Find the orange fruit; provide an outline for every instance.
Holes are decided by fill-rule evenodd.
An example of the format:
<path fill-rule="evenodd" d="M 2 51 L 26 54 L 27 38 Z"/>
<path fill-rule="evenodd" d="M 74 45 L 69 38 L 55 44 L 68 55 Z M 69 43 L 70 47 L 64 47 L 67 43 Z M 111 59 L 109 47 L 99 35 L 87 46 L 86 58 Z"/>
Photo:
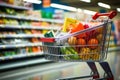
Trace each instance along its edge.
<path fill-rule="evenodd" d="M 97 38 L 100 43 L 102 40 L 102 36 L 103 38 L 102 34 L 98 34 L 96 38 Z"/>
<path fill-rule="evenodd" d="M 79 38 L 77 42 L 78 45 L 86 45 L 86 43 L 85 39 L 81 38 Z"/>
<path fill-rule="evenodd" d="M 99 33 L 103 33 L 103 27 L 99 28 L 95 30 Z"/>
<path fill-rule="evenodd" d="M 95 38 L 93 38 L 88 41 L 88 45 L 92 45 L 88 47 L 92 48 L 90 49 L 94 49 L 98 47 L 95 45 L 98 45 L 98 40 Z"/>

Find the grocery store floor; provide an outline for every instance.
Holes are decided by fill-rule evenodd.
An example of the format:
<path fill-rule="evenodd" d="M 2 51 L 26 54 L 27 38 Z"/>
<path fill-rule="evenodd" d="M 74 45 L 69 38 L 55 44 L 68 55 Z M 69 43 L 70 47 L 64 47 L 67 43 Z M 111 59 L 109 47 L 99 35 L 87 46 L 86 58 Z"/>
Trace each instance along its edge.
<path fill-rule="evenodd" d="M 39 65 L 26 67 L 15 70 L 10 71 L 6 72 L 0 73 L 0 80 L 55 80 L 59 78 L 68 77 L 77 76 L 90 75 L 91 70 L 89 68 L 85 62 L 69 62 L 71 63 L 65 62 L 58 62 L 60 63 L 54 62 L 56 63 L 50 63 L 42 65 L 42 64 Z M 120 56 L 119 51 L 112 51 L 108 53 L 108 56 L 106 61 L 110 62 L 109 63 L 115 78 L 115 80 L 120 80 L 120 65 L 119 60 L 120 62 Z M 98 63 L 96 63 L 98 68 L 99 73 L 100 71 L 100 76 L 102 77 L 104 72 L 103 71 L 101 67 L 100 67 Z M 80 80 L 88 80 L 88 78 L 86 79 L 77 79 Z"/>

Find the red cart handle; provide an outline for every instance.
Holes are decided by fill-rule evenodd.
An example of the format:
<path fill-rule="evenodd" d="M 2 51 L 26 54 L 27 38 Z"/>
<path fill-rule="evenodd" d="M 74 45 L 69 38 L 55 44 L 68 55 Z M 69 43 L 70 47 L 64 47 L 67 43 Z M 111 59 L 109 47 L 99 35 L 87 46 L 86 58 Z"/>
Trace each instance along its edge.
<path fill-rule="evenodd" d="M 112 11 L 108 13 L 97 13 L 91 18 L 95 20 L 100 16 L 107 16 L 111 19 L 117 15 L 117 12 L 116 11 Z"/>

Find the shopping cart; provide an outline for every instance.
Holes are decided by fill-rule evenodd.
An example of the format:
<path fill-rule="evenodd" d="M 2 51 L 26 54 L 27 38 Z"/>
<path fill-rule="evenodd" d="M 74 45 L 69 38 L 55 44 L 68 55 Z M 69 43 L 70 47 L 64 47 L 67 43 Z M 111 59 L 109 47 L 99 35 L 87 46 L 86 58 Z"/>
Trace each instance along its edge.
<path fill-rule="evenodd" d="M 103 62 L 107 57 L 109 42 L 109 40 L 111 32 L 111 23 L 112 23 L 111 19 L 117 15 L 116 11 L 112 11 L 108 13 L 97 13 L 91 18 L 93 19 L 89 21 L 93 23 L 95 22 L 99 23 L 91 27 L 72 33 L 69 33 L 59 37 L 48 37 L 40 38 L 43 44 L 43 51 L 45 55 L 45 58 L 49 60 L 61 62 L 86 62 L 90 68 L 92 72 L 89 76 L 75 77 L 65 78 L 57 79 L 60 80 L 70 80 L 81 79 L 89 77 L 92 77 L 93 79 L 94 80 L 114 80 L 114 78 L 108 63 L 107 62 Z M 99 62 L 102 68 L 104 69 L 105 73 L 104 77 L 102 78 L 98 78 L 100 77 L 98 71 L 96 67 L 95 62 Z M 82 36 L 79 40 L 77 38 L 77 42 L 78 40 L 79 41 L 79 44 L 70 44 L 69 41 L 78 36 Z M 74 43 L 75 43 L 74 41 L 75 39 L 71 42 Z M 107 19 L 106 17 L 102 18 L 104 17 L 102 16 L 107 16 Z M 52 32 L 51 33 L 52 35 Z"/>

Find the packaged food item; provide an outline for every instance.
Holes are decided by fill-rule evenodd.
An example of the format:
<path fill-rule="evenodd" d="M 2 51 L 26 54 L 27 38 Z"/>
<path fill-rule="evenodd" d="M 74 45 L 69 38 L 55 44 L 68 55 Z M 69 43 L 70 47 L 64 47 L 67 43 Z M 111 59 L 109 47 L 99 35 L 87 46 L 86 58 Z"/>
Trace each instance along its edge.
<path fill-rule="evenodd" d="M 23 31 L 27 34 L 31 34 L 31 31 L 29 30 L 25 30 Z"/>
<path fill-rule="evenodd" d="M 4 0 L 9 4 L 14 4 L 14 0 Z"/>
<path fill-rule="evenodd" d="M 75 27 L 78 22 L 78 20 L 70 18 L 65 18 L 65 21 L 64 22 L 62 31 L 65 32 L 71 31 L 70 30 L 71 28 Z"/>
<path fill-rule="evenodd" d="M 43 35 L 46 37 L 54 37 L 55 35 L 53 31 L 53 30 L 49 31 Z"/>
<path fill-rule="evenodd" d="M 4 23 L 3 19 L 0 19 L 0 24 L 4 24 Z"/>
<path fill-rule="evenodd" d="M 41 22 L 31 22 L 31 25 L 34 26 L 39 26 L 40 27 L 42 25 Z"/>
<path fill-rule="evenodd" d="M 37 53 L 35 52 L 40 52 L 41 50 L 39 46 L 34 46 L 36 47 L 32 47 L 32 52 Z"/>
<path fill-rule="evenodd" d="M 44 27 L 49 27 L 50 25 L 50 23 L 43 21 L 42 23 L 41 21 L 41 26 Z"/>
<path fill-rule="evenodd" d="M 33 38 L 30 40 L 34 43 L 40 42 L 39 41 L 39 39 L 37 38 Z"/>

